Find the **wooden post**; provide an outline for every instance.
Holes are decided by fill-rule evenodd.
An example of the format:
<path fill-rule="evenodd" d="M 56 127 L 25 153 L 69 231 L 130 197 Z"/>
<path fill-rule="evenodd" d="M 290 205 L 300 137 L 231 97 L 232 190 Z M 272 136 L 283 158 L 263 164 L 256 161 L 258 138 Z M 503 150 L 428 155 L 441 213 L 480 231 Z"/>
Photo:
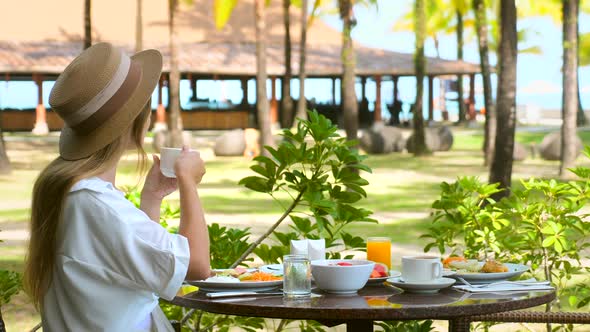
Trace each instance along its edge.
<path fill-rule="evenodd" d="M 247 106 L 248 104 L 248 79 L 246 78 L 241 78 L 240 80 L 243 93 L 243 97 L 241 103 L 242 106 Z"/>
<path fill-rule="evenodd" d="M 374 121 L 375 123 L 380 122 L 382 121 L 382 117 L 381 98 L 381 76 L 377 75 L 379 76 L 375 76 L 376 89 L 376 93 L 375 106 Z"/>
<path fill-rule="evenodd" d="M 191 73 L 190 73 L 186 76 L 188 76 L 188 80 L 189 80 L 192 93 L 192 97 L 190 99 L 192 102 L 197 101 L 197 81 L 196 77 L 194 80 Z"/>
<path fill-rule="evenodd" d="M 468 110 L 468 115 L 470 120 L 475 120 L 476 116 L 475 107 L 475 96 L 474 98 L 475 90 L 475 74 L 470 74 L 469 79 L 470 79 L 469 84 L 470 88 L 469 97 Z"/>
<path fill-rule="evenodd" d="M 334 76 L 332 79 L 332 105 L 336 105 L 336 79 Z"/>
<path fill-rule="evenodd" d="M 366 82 L 366 77 L 361 77 L 361 101 L 364 101 L 366 98 L 366 88 L 365 90 Z"/>
<path fill-rule="evenodd" d="M 428 120 L 430 121 L 434 121 L 434 115 L 433 117 L 434 111 L 434 105 L 433 88 L 433 84 L 434 76 L 428 76 Z"/>
<path fill-rule="evenodd" d="M 156 120 L 153 129 L 154 131 L 167 129 L 166 115 L 166 111 L 162 100 L 163 87 L 165 78 L 165 74 L 162 73 L 158 82 L 157 92 L 158 98 L 158 103 L 156 111 Z"/>
<path fill-rule="evenodd" d="M 399 78 L 398 76 L 394 76 L 392 79 L 393 85 L 393 103 L 397 102 L 398 101 L 397 97 L 398 98 L 399 91 L 398 84 Z"/>
<path fill-rule="evenodd" d="M 38 100 L 36 108 L 36 119 L 32 133 L 36 135 L 46 135 L 49 131 L 46 119 L 46 110 L 43 103 L 43 87 L 42 89 L 43 81 L 43 76 L 40 74 L 32 74 L 33 79 L 37 85 L 38 91 Z"/>
<path fill-rule="evenodd" d="M 278 120 L 278 102 L 276 96 L 276 77 L 272 75 L 271 80 L 271 91 L 270 112 L 270 117 L 271 125 L 277 124 Z"/>

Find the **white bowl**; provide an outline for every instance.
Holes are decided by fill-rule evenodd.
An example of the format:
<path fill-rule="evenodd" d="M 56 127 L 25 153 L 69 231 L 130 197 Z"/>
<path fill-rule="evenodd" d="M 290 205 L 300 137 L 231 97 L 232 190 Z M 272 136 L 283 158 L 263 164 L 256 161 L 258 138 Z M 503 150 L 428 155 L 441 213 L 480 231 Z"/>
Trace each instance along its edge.
<path fill-rule="evenodd" d="M 374 267 L 374 262 L 365 260 L 334 259 L 332 260 L 315 260 L 311 262 L 313 279 L 318 288 L 329 293 L 342 294 L 347 294 L 354 293 L 365 286 Z M 335 265 L 340 262 L 346 262 L 352 264 L 352 266 L 343 266 Z"/>

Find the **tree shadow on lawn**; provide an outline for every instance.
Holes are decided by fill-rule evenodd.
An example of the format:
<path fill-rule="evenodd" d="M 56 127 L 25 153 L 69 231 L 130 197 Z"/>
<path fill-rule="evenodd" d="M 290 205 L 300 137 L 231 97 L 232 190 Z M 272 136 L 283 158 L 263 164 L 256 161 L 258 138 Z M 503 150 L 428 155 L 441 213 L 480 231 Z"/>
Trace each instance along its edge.
<path fill-rule="evenodd" d="M 410 183 L 402 185 L 392 185 L 388 186 L 385 193 L 374 193 L 368 192 L 367 198 L 359 202 L 358 206 L 366 208 L 371 210 L 375 213 L 382 212 L 418 212 L 428 210 L 434 201 L 440 195 L 440 182 L 425 182 L 421 183 Z"/>
<path fill-rule="evenodd" d="M 474 156 L 473 152 L 467 151 L 450 151 L 448 152 L 438 152 L 430 156 L 416 157 L 411 154 L 405 153 L 392 153 L 384 155 L 372 155 L 366 160 L 366 164 L 374 170 L 383 169 L 397 169 L 413 171 L 426 174 L 447 177 L 452 177 L 460 175 L 477 175 L 488 171 L 483 165 L 483 160 L 479 157 Z"/>

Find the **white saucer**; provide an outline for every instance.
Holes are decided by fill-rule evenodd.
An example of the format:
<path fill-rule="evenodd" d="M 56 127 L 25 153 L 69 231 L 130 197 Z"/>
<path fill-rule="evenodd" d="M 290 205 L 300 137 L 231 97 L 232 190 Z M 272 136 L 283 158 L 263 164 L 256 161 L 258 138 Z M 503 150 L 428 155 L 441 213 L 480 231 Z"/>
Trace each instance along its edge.
<path fill-rule="evenodd" d="M 442 289 L 450 286 L 455 283 L 455 279 L 443 277 L 435 280 L 431 282 L 405 282 L 401 277 L 387 278 L 387 282 L 391 284 L 408 292 L 417 293 L 435 293 Z"/>

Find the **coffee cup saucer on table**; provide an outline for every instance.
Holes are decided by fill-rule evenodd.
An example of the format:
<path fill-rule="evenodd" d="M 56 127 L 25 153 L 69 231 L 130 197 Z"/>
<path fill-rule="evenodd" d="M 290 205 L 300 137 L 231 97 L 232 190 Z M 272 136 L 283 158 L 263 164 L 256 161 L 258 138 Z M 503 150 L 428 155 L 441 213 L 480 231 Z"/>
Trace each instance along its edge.
<path fill-rule="evenodd" d="M 401 277 L 396 277 L 387 279 L 387 282 L 392 285 L 405 291 L 413 293 L 429 294 L 436 293 L 442 289 L 447 288 L 451 286 L 456 282 L 455 279 L 444 277 L 431 281 L 423 282 L 417 282 L 411 281 L 407 282 Z"/>
<path fill-rule="evenodd" d="M 435 256 L 404 256 L 402 259 L 402 275 L 398 277 L 387 279 L 388 283 L 405 291 L 416 293 L 435 293 L 442 289 L 450 286 L 455 283 L 455 279 L 444 277 L 443 268 L 440 258 Z"/>

